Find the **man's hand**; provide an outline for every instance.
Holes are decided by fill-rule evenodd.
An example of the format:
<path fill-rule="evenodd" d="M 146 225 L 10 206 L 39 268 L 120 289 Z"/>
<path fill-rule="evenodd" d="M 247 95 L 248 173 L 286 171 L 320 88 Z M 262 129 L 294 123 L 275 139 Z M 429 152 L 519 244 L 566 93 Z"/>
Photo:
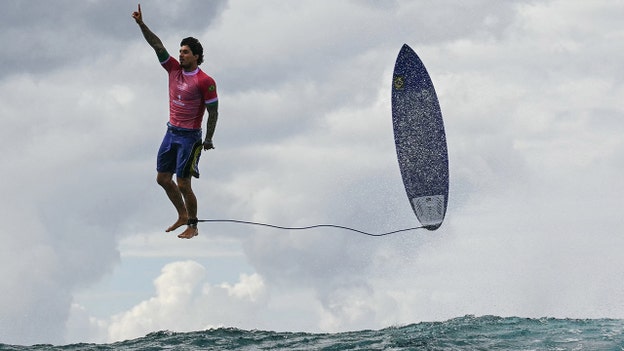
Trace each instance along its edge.
<path fill-rule="evenodd" d="M 206 139 L 203 143 L 203 149 L 206 150 L 214 149 L 214 146 L 211 140 Z"/>
<path fill-rule="evenodd" d="M 132 16 L 138 24 L 141 24 L 143 22 L 142 17 L 141 7 L 139 3 L 138 6 L 138 11 L 133 12 L 132 15 Z"/>

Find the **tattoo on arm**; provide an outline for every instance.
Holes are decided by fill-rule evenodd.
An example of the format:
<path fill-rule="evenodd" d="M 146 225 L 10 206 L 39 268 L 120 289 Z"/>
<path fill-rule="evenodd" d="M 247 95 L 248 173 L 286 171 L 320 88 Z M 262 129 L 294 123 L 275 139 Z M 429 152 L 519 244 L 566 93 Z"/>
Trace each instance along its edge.
<path fill-rule="evenodd" d="M 166 53 L 166 50 L 161 40 L 143 23 L 139 25 L 144 37 L 148 43 L 156 52 L 159 57 L 159 58 Z"/>
<path fill-rule="evenodd" d="M 211 140 L 213 136 L 215 131 L 218 118 L 218 108 L 216 103 L 208 105 L 207 104 L 208 116 L 206 128 L 206 138 L 207 140 Z"/>

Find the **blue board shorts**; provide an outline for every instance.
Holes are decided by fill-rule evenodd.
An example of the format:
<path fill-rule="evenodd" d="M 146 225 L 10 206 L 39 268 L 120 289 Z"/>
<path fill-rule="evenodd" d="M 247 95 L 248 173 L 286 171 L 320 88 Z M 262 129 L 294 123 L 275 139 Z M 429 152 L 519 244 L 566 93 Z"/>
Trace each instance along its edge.
<path fill-rule="evenodd" d="M 188 178 L 192 176 L 199 179 L 199 172 L 198 165 L 203 145 L 202 140 L 202 133 L 201 129 L 187 129 L 174 126 L 168 123 L 168 128 L 158 152 L 157 161 L 157 172 L 162 173 L 175 173 L 178 178 Z"/>

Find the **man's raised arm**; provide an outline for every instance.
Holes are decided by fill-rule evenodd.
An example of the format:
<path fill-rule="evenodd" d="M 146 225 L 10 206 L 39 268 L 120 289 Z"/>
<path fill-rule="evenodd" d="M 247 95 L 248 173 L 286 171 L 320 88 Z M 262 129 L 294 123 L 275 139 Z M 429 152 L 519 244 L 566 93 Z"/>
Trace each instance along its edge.
<path fill-rule="evenodd" d="M 132 15 L 136 22 L 139 26 L 145 38 L 148 43 L 155 51 L 160 61 L 164 61 L 169 55 L 160 39 L 151 31 L 143 21 L 142 16 L 141 7 L 138 3 L 138 11 L 133 12 Z"/>

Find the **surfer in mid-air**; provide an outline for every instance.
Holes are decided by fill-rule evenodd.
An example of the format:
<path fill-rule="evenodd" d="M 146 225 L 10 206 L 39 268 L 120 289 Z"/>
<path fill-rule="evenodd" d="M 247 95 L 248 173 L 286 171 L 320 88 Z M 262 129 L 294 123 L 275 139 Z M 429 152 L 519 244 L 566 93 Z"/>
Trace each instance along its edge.
<path fill-rule="evenodd" d="M 161 41 L 143 22 L 140 3 L 137 10 L 131 15 L 139 26 L 146 41 L 154 49 L 161 64 L 169 76 L 169 102 L 170 110 L 166 133 L 157 155 L 157 181 L 164 189 L 168 197 L 178 212 L 178 220 L 165 231 L 170 232 L 184 225 L 188 227 L 177 237 L 188 239 L 198 235 L 197 200 L 191 186 L 191 177 L 199 177 L 198 164 L 202 149 L 207 150 L 214 148 L 212 140 L 218 117 L 218 101 L 215 81 L 198 67 L 203 61 L 203 48 L 197 39 L 190 37 L 181 40 L 178 61 L 168 53 Z M 206 109 L 208 113 L 205 139 L 202 140 L 201 124 Z M 173 174 L 177 175 L 174 182 Z"/>

